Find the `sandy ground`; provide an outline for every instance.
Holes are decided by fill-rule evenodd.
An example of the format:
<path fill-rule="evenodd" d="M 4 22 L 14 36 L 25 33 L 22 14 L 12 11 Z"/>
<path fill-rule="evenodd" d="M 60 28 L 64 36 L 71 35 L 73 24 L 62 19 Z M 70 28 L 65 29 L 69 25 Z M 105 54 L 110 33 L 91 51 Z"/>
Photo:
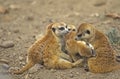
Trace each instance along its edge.
<path fill-rule="evenodd" d="M 27 50 L 30 46 L 35 40 L 35 36 L 45 32 L 46 26 L 47 25 L 51 22 L 58 22 L 62 21 L 67 23 L 76 25 L 77 28 L 81 23 L 86 22 L 94 24 L 98 29 L 102 31 L 106 34 L 114 28 L 118 30 L 119 33 L 120 29 L 120 19 L 115 19 L 104 16 L 108 13 L 114 12 L 116 13 L 120 13 L 120 1 L 118 0 L 0 0 L 0 6 L 4 6 L 2 7 L 8 11 L 4 12 L 0 12 L 0 44 L 4 44 L 5 42 L 9 43 L 9 47 L 1 47 L 0 45 L 0 58 L 6 59 L 10 62 L 10 67 L 21 67 L 25 65 L 26 61 Z M 95 74 L 90 72 L 86 72 L 83 68 L 77 68 L 62 70 L 55 70 L 53 69 L 49 70 L 43 67 L 41 67 L 38 71 L 30 73 L 30 71 L 23 73 L 25 74 L 19 75 L 12 75 L 14 79 L 120 79 L 120 70 L 114 71 L 109 73 L 101 74 Z"/>

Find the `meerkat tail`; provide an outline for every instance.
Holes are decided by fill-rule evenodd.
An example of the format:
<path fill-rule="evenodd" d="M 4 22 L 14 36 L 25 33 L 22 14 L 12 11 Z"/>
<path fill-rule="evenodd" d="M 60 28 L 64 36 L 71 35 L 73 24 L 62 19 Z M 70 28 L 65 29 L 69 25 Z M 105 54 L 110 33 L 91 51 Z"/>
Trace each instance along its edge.
<path fill-rule="evenodd" d="M 12 72 L 15 74 L 21 74 L 29 69 L 35 65 L 35 63 L 31 61 L 32 62 L 29 61 L 24 67 L 17 71 Z"/>
<path fill-rule="evenodd" d="M 77 62 L 72 63 L 68 61 L 63 59 L 59 59 L 58 65 L 60 69 L 72 68 L 77 66 L 82 62 L 80 60 L 76 61 Z"/>

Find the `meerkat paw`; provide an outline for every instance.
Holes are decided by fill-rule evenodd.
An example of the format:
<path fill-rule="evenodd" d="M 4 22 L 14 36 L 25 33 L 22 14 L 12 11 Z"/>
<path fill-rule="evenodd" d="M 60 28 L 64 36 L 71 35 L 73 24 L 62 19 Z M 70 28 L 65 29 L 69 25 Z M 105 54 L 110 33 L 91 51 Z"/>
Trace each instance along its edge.
<path fill-rule="evenodd" d="M 83 60 L 81 59 L 78 60 L 73 63 L 73 65 L 74 67 L 79 66 L 81 63 L 82 65 Z"/>

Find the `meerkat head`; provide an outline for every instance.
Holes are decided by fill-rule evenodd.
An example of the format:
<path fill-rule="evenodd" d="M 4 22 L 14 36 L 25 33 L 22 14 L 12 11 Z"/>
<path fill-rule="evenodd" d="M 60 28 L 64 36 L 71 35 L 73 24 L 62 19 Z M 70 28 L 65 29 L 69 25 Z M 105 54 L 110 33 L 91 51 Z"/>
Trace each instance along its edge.
<path fill-rule="evenodd" d="M 69 31 L 69 32 L 74 31 L 76 31 L 76 27 L 73 25 L 68 25 L 67 27 Z"/>
<path fill-rule="evenodd" d="M 68 25 L 67 27 L 69 31 L 69 33 L 65 36 L 66 40 L 69 39 L 73 38 L 72 39 L 74 38 L 75 40 L 76 32 L 76 27 L 73 25 Z"/>
<path fill-rule="evenodd" d="M 68 33 L 69 32 L 67 26 L 68 25 L 63 22 L 58 22 L 60 23 L 53 23 L 51 29 L 54 34 L 58 37 L 62 37 Z"/>
<path fill-rule="evenodd" d="M 92 36 L 95 36 L 95 32 L 94 28 L 91 24 L 85 23 L 81 24 L 78 28 L 77 33 L 76 40 L 89 40 L 94 37 Z"/>

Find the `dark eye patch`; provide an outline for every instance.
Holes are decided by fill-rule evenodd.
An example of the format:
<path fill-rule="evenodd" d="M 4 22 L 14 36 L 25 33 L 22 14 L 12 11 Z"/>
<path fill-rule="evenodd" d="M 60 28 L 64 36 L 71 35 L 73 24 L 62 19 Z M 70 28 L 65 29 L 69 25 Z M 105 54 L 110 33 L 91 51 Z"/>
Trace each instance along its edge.
<path fill-rule="evenodd" d="M 52 31 L 55 32 L 55 28 L 52 28 Z"/>
<path fill-rule="evenodd" d="M 67 24 L 66 27 L 67 29 Z"/>
<path fill-rule="evenodd" d="M 60 27 L 59 30 L 65 30 L 65 28 L 64 27 Z"/>
<path fill-rule="evenodd" d="M 90 31 L 88 30 L 85 31 L 87 32 L 85 33 L 90 34 Z"/>
<path fill-rule="evenodd" d="M 76 31 L 74 28 L 73 31 Z"/>
<path fill-rule="evenodd" d="M 80 37 L 83 36 L 81 35 L 83 34 L 80 34 L 76 36 Z"/>
<path fill-rule="evenodd" d="M 72 29 L 67 29 L 70 31 Z"/>

